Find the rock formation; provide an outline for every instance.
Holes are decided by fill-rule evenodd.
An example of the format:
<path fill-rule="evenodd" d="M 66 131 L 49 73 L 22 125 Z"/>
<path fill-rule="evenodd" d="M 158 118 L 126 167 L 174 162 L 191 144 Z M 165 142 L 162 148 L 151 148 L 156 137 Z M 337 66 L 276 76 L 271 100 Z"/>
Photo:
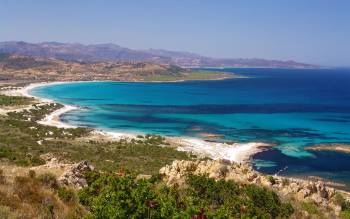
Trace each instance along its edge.
<path fill-rule="evenodd" d="M 76 188 L 80 189 L 87 186 L 87 182 L 85 178 L 85 176 L 86 172 L 95 170 L 93 166 L 89 164 L 89 162 L 85 160 L 86 161 L 82 161 L 74 165 L 69 169 L 63 173 L 61 177 L 59 177 L 58 181 L 63 184 L 65 185 L 72 186 Z"/>

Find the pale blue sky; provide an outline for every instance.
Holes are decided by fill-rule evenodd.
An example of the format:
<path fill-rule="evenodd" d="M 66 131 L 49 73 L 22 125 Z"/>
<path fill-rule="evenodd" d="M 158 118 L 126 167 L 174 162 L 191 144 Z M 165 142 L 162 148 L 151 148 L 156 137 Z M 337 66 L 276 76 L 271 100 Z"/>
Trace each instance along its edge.
<path fill-rule="evenodd" d="M 216 57 L 247 58 L 263 58 L 287 60 L 292 59 L 298 61 L 325 65 L 344 66 L 350 66 L 350 0 L 240 0 L 138 0 L 113 1 L 100 0 L 0 0 L 0 41 L 21 40 L 31 42 L 49 41 L 91 43 L 115 43 L 129 48 L 138 49 L 157 48 L 195 52 L 204 55 Z"/>

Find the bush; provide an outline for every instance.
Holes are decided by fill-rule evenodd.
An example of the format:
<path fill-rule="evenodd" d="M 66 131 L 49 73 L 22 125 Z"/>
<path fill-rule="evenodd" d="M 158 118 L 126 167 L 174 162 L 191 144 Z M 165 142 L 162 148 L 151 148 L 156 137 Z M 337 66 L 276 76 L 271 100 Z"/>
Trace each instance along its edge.
<path fill-rule="evenodd" d="M 350 209 L 343 211 L 340 213 L 340 218 L 343 219 L 350 219 Z"/>
<path fill-rule="evenodd" d="M 148 218 L 148 207 L 146 206 L 146 202 L 155 198 L 155 194 L 151 188 L 151 184 L 144 180 L 135 181 L 134 177 L 128 176 L 118 177 L 110 175 L 106 175 L 99 178 L 88 187 L 79 192 L 79 198 L 81 202 L 89 207 L 95 218 Z"/>
<path fill-rule="evenodd" d="M 315 204 L 311 202 L 302 202 L 301 204 L 301 208 L 306 211 L 310 214 L 313 214 L 318 215 L 319 213 L 318 209 L 316 205 L 317 204 Z"/>
<path fill-rule="evenodd" d="M 348 210 L 350 209 L 350 203 L 344 198 L 342 194 L 338 193 L 336 193 L 334 197 L 334 201 L 337 205 L 341 206 L 341 207 L 343 211 Z"/>
<path fill-rule="evenodd" d="M 276 182 L 276 181 L 274 177 L 270 175 L 271 176 L 268 176 L 269 183 L 270 182 L 273 186 Z"/>
<path fill-rule="evenodd" d="M 42 185 L 47 187 L 50 188 L 54 189 L 58 189 L 58 183 L 55 175 L 51 173 L 45 173 L 43 174 L 42 174 L 38 176 L 38 180 L 40 181 Z"/>
<path fill-rule="evenodd" d="M 0 169 L 0 184 L 5 184 L 6 183 L 6 179 L 2 169 Z"/>
<path fill-rule="evenodd" d="M 91 211 L 93 218 L 189 218 L 193 217 L 224 218 L 278 218 L 289 217 L 294 211 L 292 207 L 289 203 L 282 203 L 273 191 L 253 185 L 242 185 L 232 181 L 226 181 L 222 180 L 216 181 L 205 176 L 188 176 L 187 181 L 187 186 L 183 187 L 174 186 L 170 187 L 165 185 L 156 178 L 136 181 L 134 176 L 127 174 L 123 176 L 118 176 L 111 174 L 102 174 L 89 185 L 78 193 L 80 202 L 88 207 Z"/>
<path fill-rule="evenodd" d="M 12 151 L 9 149 L 4 147 L 0 147 L 0 158 L 7 158 L 11 160 L 15 159 L 14 158 L 14 155 Z"/>
<path fill-rule="evenodd" d="M 74 202 L 76 199 L 76 195 L 74 190 L 72 189 L 71 189 L 64 187 L 60 187 L 58 190 L 58 196 L 62 201 L 69 202 Z"/>
<path fill-rule="evenodd" d="M 35 178 L 36 176 L 36 172 L 33 170 L 29 170 L 28 175 L 30 178 Z"/>

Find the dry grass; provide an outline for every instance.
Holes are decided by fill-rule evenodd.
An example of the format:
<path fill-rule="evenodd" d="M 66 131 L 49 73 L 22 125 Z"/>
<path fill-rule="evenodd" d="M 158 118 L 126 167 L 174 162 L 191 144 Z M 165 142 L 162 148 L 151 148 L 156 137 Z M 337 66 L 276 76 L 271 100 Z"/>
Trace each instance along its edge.
<path fill-rule="evenodd" d="M 31 174 L 27 173 L 27 175 L 21 176 L 13 176 L 12 180 L 3 175 L 5 180 L 0 185 L 0 218 L 19 218 L 23 219 L 38 218 L 80 218 L 87 212 L 79 204 L 77 200 L 73 199 L 69 202 L 60 199 L 58 195 L 58 190 L 63 188 L 57 185 L 55 177 L 53 174 L 38 175 L 38 177 L 34 176 L 33 171 Z"/>

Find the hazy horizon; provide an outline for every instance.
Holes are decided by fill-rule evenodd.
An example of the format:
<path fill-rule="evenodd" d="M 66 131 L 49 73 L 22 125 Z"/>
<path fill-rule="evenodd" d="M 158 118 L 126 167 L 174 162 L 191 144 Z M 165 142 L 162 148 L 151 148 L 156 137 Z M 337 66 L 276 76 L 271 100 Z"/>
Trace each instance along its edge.
<path fill-rule="evenodd" d="M 40 0 L 36 1 L 23 1 L 19 3 L 7 0 L 0 0 L 0 25 L 2 29 L 0 41 L 23 41 L 32 43 L 45 42 L 53 42 L 92 44 L 110 43 L 136 50 L 155 49 L 190 52 L 205 56 L 220 58 L 257 58 L 279 60 L 293 60 L 299 62 L 329 66 L 350 66 L 350 29 L 349 18 L 350 2 L 342 0 L 332 2 L 323 0 L 281 2 L 277 1 L 222 1 L 218 3 L 210 1 L 162 1 L 158 0 L 146 1 L 94 1 L 63 1 L 57 2 Z"/>

